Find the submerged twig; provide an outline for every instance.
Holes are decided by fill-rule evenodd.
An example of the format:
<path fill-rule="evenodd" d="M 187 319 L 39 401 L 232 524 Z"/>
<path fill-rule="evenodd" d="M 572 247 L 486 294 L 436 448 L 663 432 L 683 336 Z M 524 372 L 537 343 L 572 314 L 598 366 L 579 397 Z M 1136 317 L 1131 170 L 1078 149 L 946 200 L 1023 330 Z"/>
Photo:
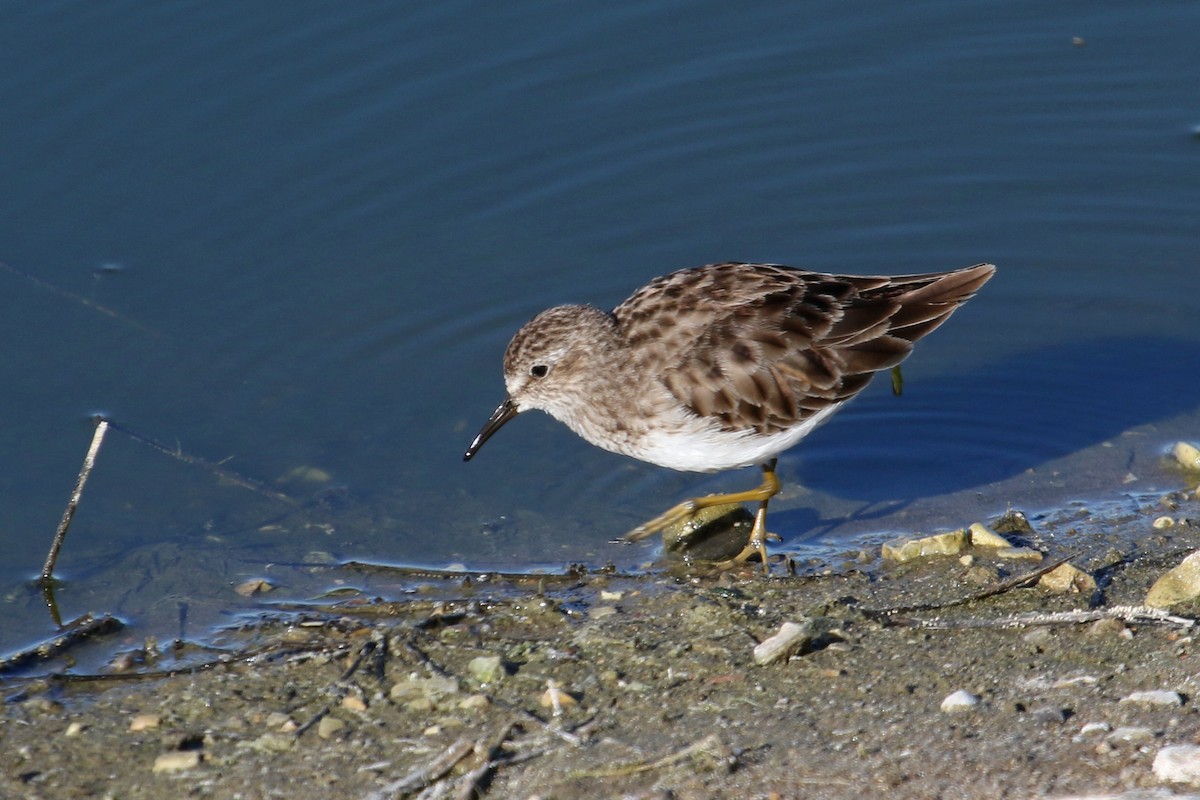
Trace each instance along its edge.
<path fill-rule="evenodd" d="M 0 660 L 0 674 L 35 662 L 48 660 L 77 645 L 91 638 L 117 631 L 123 628 L 123 622 L 109 614 L 98 617 L 88 613 L 69 623 L 55 636 L 34 646 L 29 647 Z"/>
<path fill-rule="evenodd" d="M 64 289 L 30 273 L 0 261 L 0 268 L 8 271 L 39 287 L 47 290 L 99 312 L 114 319 L 121 321 L 155 337 L 161 337 L 162 334 L 146 325 L 92 300 Z"/>
<path fill-rule="evenodd" d="M 241 475 L 204 458 L 186 453 L 177 448 L 172 448 L 154 439 L 115 422 L 109 421 L 111 427 L 139 442 L 180 461 L 201 467 L 232 483 L 289 505 L 298 505 L 297 501 L 286 494 L 266 485 L 261 482 Z"/>
<path fill-rule="evenodd" d="M 84 487 L 93 468 L 100 447 L 110 424 L 108 420 L 100 418 L 96 426 L 91 443 L 84 459 L 82 467 L 53 540 L 39 579 L 40 586 L 46 587 L 52 583 L 55 564 L 81 497 Z"/>

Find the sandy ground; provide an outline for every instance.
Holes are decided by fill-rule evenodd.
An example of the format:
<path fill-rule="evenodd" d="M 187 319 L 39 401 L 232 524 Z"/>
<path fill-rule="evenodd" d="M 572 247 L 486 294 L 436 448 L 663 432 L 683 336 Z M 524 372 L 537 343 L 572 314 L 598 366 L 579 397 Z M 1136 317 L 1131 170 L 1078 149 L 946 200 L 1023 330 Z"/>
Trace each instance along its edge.
<path fill-rule="evenodd" d="M 96 676 L 8 677 L 0 726 L 0 796 L 7 798 L 124 798 L 659 797 L 982 798 L 1096 796 L 1144 791 L 1183 795 L 1190 787 L 1165 785 L 1152 770 L 1156 754 L 1167 745 L 1200 743 L 1200 651 L 1188 620 L 1150 619 L 1120 607 L 1139 605 L 1155 579 L 1200 545 L 1200 503 L 1192 487 L 1165 496 L 1062 517 L 1007 536 L 1044 553 L 1044 560 L 1001 558 L 992 547 L 894 565 L 872 547 L 810 574 L 762 576 L 756 565 L 719 574 L 575 575 L 531 581 L 479 576 L 471 580 L 410 576 L 408 594 L 385 600 L 352 595 L 332 605 L 276 606 L 253 623 L 222 633 L 219 653 L 176 652 L 162 644 L 115 653 L 115 667 Z M 1091 575 L 1097 588 L 1055 593 L 1037 583 L 1037 575 L 1064 558 Z M 765 665 L 755 662 L 755 648 L 792 621 L 809 631 L 794 654 Z M 945 698 L 960 690 L 969 696 L 965 710 L 944 711 Z M 179 656 L 200 667 L 169 673 Z M 1198 608 L 1172 609 L 1187 618 Z"/>

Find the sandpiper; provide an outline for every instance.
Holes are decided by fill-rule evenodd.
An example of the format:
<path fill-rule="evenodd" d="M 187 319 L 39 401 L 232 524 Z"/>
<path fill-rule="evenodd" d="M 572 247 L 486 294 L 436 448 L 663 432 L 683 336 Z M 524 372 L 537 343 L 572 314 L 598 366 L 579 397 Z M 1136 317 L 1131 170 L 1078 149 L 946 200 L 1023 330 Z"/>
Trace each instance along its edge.
<path fill-rule="evenodd" d="M 986 263 L 954 271 L 902 276 L 853 276 L 816 273 L 775 264 L 721 263 L 677 271 L 653 280 L 610 312 L 586 305 L 564 305 L 545 310 L 516 332 L 504 355 L 505 398 L 468 447 L 463 459 L 468 461 L 499 428 L 523 410 L 543 409 L 593 445 L 664 467 L 703 473 L 761 464 L 764 482 L 753 490 L 688 499 L 625 535 L 636 541 L 688 518 L 698 509 L 727 503 L 759 503 L 748 545 L 727 564 L 735 564 L 757 554 L 767 571 L 766 505 L 781 487 L 775 473 L 776 457 L 799 442 L 868 384 L 874 373 L 895 367 L 910 353 L 915 342 L 939 326 L 993 276 L 996 267 Z"/>

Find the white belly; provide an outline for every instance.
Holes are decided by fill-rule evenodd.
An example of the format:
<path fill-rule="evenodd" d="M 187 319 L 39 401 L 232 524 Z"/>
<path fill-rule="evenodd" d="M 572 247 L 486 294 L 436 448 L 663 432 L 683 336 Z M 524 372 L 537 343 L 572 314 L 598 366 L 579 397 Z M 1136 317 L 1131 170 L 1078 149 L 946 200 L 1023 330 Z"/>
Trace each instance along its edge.
<path fill-rule="evenodd" d="M 688 421 L 692 424 L 673 430 L 663 427 L 648 431 L 636 441 L 621 451 L 636 458 L 661 466 L 683 471 L 710 472 L 761 464 L 792 447 L 827 419 L 840 407 L 840 403 L 824 408 L 806 420 L 788 429 L 765 436 L 750 432 L 727 432 L 693 417 Z"/>

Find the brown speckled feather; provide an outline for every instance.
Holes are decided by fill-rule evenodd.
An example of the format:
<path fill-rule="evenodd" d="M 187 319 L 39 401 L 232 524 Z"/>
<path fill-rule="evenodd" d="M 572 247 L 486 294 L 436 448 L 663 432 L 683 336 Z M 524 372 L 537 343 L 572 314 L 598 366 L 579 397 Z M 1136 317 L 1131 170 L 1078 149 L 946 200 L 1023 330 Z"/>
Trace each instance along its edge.
<path fill-rule="evenodd" d="M 634 366 L 641 374 L 656 375 L 678 400 L 699 417 L 717 419 L 724 430 L 771 434 L 788 428 L 832 405 L 848 400 L 864 388 L 874 373 L 897 365 L 908 355 L 916 341 L 939 326 L 995 272 L 993 266 L 981 265 L 947 273 L 892 277 L 826 275 L 769 264 L 722 263 L 675 272 L 650 282 L 613 311 L 620 333 L 637 357 Z"/>

